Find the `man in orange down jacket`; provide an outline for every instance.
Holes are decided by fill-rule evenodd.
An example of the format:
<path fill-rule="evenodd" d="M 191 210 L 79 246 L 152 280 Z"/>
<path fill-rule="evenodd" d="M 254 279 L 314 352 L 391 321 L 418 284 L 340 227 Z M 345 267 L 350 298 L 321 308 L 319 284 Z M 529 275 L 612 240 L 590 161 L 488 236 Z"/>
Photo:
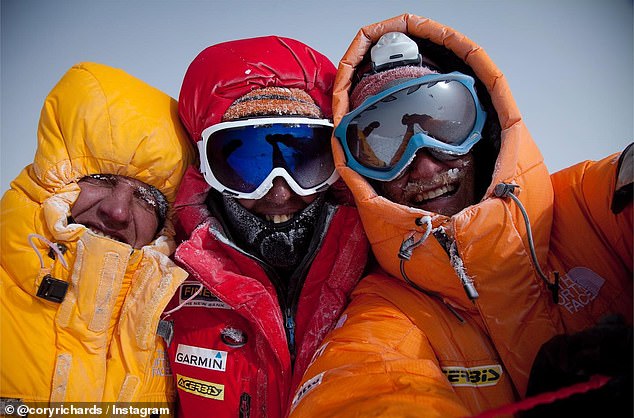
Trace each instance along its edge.
<path fill-rule="evenodd" d="M 550 175 L 521 117 L 502 73 L 479 46 L 453 29 L 422 17 L 406 14 L 361 29 L 341 61 L 334 88 L 335 139 L 332 145 L 337 168 L 353 194 L 379 267 L 359 283 L 336 329 L 324 340 L 292 401 L 291 417 L 467 416 L 516 402 L 525 396 L 533 362 L 540 347 L 556 335 L 578 333 L 609 314 L 621 315 L 626 326 L 632 327 L 632 238 L 631 151 L 580 164 Z"/>
<path fill-rule="evenodd" d="M 336 173 L 331 150 L 331 95 L 336 69 L 325 56 L 297 40 L 273 36 L 228 41 L 204 49 L 191 63 L 182 82 L 178 110 L 192 141 L 198 145 L 201 165 L 189 169 L 179 190 L 175 206 L 178 224 L 188 238 L 176 250 L 175 259 L 191 273 L 169 306 L 164 321 L 172 325 L 173 337 L 168 352 L 179 395 L 179 415 L 187 417 L 282 417 L 310 359 L 326 334 L 333 328 L 365 266 L 369 248 L 358 214 L 347 189 Z"/>
<path fill-rule="evenodd" d="M 173 294 L 188 274 L 169 259 L 175 248 L 168 204 L 174 201 L 179 182 L 195 154 L 178 119 L 176 100 L 119 69 L 96 63 L 81 63 L 70 68 L 48 95 L 43 106 L 38 128 L 38 145 L 33 162 L 22 171 L 2 198 L 0 216 L 0 415 L 27 412 L 17 407 L 70 406 L 70 402 L 82 402 L 76 407 L 91 407 L 88 403 L 115 402 L 162 406 L 175 401 L 175 390 L 168 364 L 164 340 L 156 334 L 160 316 Z"/>

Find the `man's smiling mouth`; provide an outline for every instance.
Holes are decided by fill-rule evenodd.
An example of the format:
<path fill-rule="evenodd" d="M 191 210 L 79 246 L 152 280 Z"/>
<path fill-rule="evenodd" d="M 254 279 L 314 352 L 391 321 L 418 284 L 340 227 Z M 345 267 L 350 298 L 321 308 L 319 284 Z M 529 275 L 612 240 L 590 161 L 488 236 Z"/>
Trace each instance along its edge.
<path fill-rule="evenodd" d="M 453 168 L 434 179 L 433 183 L 410 182 L 405 186 L 404 191 L 407 200 L 416 205 L 424 204 L 434 199 L 452 196 L 459 188 L 464 174 L 458 168 Z"/>
<path fill-rule="evenodd" d="M 120 242 L 132 245 L 131 243 L 127 242 L 127 240 L 123 237 L 117 234 L 118 235 L 114 235 L 111 233 L 107 233 L 93 226 L 85 226 L 96 235 L 114 240 Z"/>
<path fill-rule="evenodd" d="M 275 224 L 286 222 L 293 218 L 294 214 L 295 213 L 292 213 L 288 214 L 264 215 L 264 217 L 267 221 L 272 222 Z"/>
<path fill-rule="evenodd" d="M 417 194 L 411 199 L 413 203 L 419 205 L 424 203 L 427 201 L 440 197 L 447 197 L 453 194 L 458 188 L 460 184 L 449 184 L 435 189 Z"/>

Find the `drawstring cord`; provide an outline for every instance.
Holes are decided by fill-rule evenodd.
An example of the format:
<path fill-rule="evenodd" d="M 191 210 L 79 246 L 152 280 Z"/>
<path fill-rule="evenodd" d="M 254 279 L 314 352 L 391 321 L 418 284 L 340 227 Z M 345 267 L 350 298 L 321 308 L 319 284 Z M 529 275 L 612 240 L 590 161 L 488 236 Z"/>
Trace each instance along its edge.
<path fill-rule="evenodd" d="M 517 204 L 522 214 L 526 226 L 528 243 L 532 260 L 538 274 L 552 294 L 554 303 L 557 304 L 559 300 L 559 271 L 553 271 L 554 278 L 554 282 L 551 283 L 548 278 L 539 265 L 535 251 L 531 227 L 528 215 L 522 203 L 514 192 L 518 185 L 506 183 L 500 183 L 495 186 L 494 191 L 495 196 L 500 198 L 509 197 Z"/>
<path fill-rule="evenodd" d="M 34 238 L 38 238 L 38 239 L 46 244 L 53 251 L 57 254 L 58 258 L 62 264 L 64 268 L 68 269 L 68 265 L 63 256 L 63 253 L 60 249 L 57 244 L 50 241 L 42 235 L 34 233 L 28 234 L 28 240 L 30 245 L 38 256 L 42 270 L 45 267 L 43 258 L 39 250 L 36 245 L 33 241 Z"/>
<path fill-rule="evenodd" d="M 450 304 L 446 303 L 440 295 L 423 288 L 412 281 L 408 276 L 405 270 L 405 262 L 410 260 L 414 249 L 421 245 L 429 236 L 432 231 L 432 222 L 430 216 L 424 216 L 421 218 L 416 219 L 416 224 L 420 226 L 424 224 L 425 226 L 425 230 L 421 238 L 415 241 L 413 232 L 402 244 L 398 254 L 400 261 L 400 271 L 403 278 L 410 286 L 422 293 L 435 298 L 445 305 L 460 322 L 461 323 L 465 323 L 464 318 Z"/>
<path fill-rule="evenodd" d="M 419 226 L 425 224 L 425 230 L 423 234 L 419 240 L 414 241 L 414 237 L 415 233 L 413 233 L 403 242 L 399 251 L 398 256 L 401 260 L 401 266 L 405 260 L 409 261 L 412 255 L 414 249 L 421 245 L 428 237 L 432 231 L 432 222 L 430 216 L 424 216 L 421 218 L 417 218 L 415 223 Z"/>
<path fill-rule="evenodd" d="M 522 214 L 526 226 L 528 243 L 531 258 L 538 274 L 552 294 L 552 297 L 555 304 L 559 303 L 559 272 L 553 271 L 554 281 L 550 282 L 547 276 L 542 270 L 538 262 L 536 254 L 530 221 L 527 213 L 522 203 L 514 192 L 518 185 L 506 183 L 499 183 L 494 189 L 494 196 L 501 198 L 509 197 L 516 203 Z M 398 253 L 400 260 L 400 271 L 403 278 L 410 286 L 423 293 L 436 298 L 445 304 L 452 313 L 458 318 L 461 323 L 465 322 L 461 315 L 438 294 L 430 291 L 421 287 L 412 281 L 408 276 L 405 270 L 405 261 L 409 261 L 415 248 L 423 244 L 433 231 L 432 221 L 430 216 L 424 216 L 415 220 L 418 226 L 425 225 L 425 230 L 419 239 L 415 241 L 415 233 L 413 233 L 406 239 L 402 243 Z M 468 297 L 472 300 L 476 300 L 479 296 L 471 278 L 467 276 L 454 243 L 453 243 L 449 249 L 450 262 L 457 274 L 463 286 Z"/>
<path fill-rule="evenodd" d="M 202 291 L 204 287 L 203 283 L 199 283 L 199 287 L 198 288 L 189 298 L 182 302 L 176 307 L 175 308 L 163 313 L 163 319 L 165 319 L 170 315 L 175 312 L 179 310 L 189 302 L 191 301 L 199 295 Z"/>

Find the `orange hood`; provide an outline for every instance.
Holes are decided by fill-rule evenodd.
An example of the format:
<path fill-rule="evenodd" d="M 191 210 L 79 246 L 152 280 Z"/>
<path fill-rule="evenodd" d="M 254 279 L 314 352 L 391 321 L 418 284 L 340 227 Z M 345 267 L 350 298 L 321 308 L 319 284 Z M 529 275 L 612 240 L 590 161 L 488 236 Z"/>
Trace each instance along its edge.
<path fill-rule="evenodd" d="M 545 264 L 552 213 L 553 192 L 549 176 L 541 155 L 524 124 L 505 78 L 482 48 L 463 35 L 451 28 L 421 17 L 405 14 L 361 29 L 341 60 L 334 88 L 334 119 L 337 124 L 349 110 L 349 94 L 355 72 L 374 43 L 386 32 L 399 31 L 413 38 L 424 38 L 445 47 L 470 67 L 486 88 L 496 113 L 487 117 L 498 117 L 501 129 L 501 145 L 490 184 L 480 202 L 466 208 L 450 218 L 445 216 L 397 204 L 377 195 L 372 186 L 361 176 L 346 166 L 344 152 L 338 141 L 333 138 L 333 146 L 336 165 L 342 177 L 353 193 L 375 254 L 381 266 L 393 276 L 400 277 L 398 253 L 402 242 L 415 231 L 419 234 L 424 231 L 415 221 L 426 215 L 431 216 L 434 228 L 442 225 L 455 239 L 468 275 L 477 280 L 480 269 L 489 269 L 491 263 L 502 264 L 506 258 L 526 251 L 522 239 L 507 240 L 507 234 L 525 234 L 525 226 L 518 208 L 513 202 L 495 197 L 492 192 L 498 183 L 512 183 L 520 186 L 519 198 L 525 206 L 532 223 L 538 259 Z M 412 259 L 405 264 L 410 278 L 422 287 L 441 294 L 452 301 L 471 308 L 457 279 L 455 283 L 447 283 L 445 279 L 435 283 L 433 277 L 418 277 L 416 271 L 447 271 L 448 265 L 444 249 L 432 237 L 414 251 Z M 515 265 L 508 267 L 509 273 L 516 269 Z M 445 273 L 434 277 L 447 277 Z M 524 262 L 530 263 L 528 255 Z"/>

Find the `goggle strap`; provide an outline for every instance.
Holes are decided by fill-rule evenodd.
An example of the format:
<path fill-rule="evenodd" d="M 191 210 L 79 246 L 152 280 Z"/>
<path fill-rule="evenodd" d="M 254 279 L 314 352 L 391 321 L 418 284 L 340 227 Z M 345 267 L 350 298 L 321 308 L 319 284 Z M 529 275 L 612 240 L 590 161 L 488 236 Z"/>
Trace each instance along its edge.
<path fill-rule="evenodd" d="M 219 181 L 214 175 L 209 163 L 207 152 L 207 144 L 210 138 L 213 133 L 222 129 L 234 128 L 246 126 L 254 126 L 274 124 L 290 124 L 294 125 L 298 124 L 315 125 L 323 127 L 333 128 L 332 122 L 326 119 L 316 119 L 301 117 L 270 117 L 226 122 L 222 122 L 218 124 L 210 126 L 204 130 L 201 136 L 201 140 L 196 143 L 199 152 L 200 162 L 200 171 L 207 182 L 215 189 L 221 192 L 238 198 L 247 199 L 258 199 L 264 196 L 272 186 L 273 179 L 278 176 L 284 178 L 293 191 L 301 196 L 306 196 L 326 190 L 326 189 L 340 177 L 334 168 L 330 177 L 317 186 L 306 189 L 300 186 L 287 169 L 286 164 L 274 167 L 268 175 L 253 192 L 241 192 L 230 189 Z"/>
<path fill-rule="evenodd" d="M 207 141 L 201 140 L 197 142 L 197 147 L 199 152 L 200 160 L 200 166 L 199 168 L 204 177 L 206 177 L 207 171 L 206 153 L 204 147 L 205 149 L 205 142 Z"/>

